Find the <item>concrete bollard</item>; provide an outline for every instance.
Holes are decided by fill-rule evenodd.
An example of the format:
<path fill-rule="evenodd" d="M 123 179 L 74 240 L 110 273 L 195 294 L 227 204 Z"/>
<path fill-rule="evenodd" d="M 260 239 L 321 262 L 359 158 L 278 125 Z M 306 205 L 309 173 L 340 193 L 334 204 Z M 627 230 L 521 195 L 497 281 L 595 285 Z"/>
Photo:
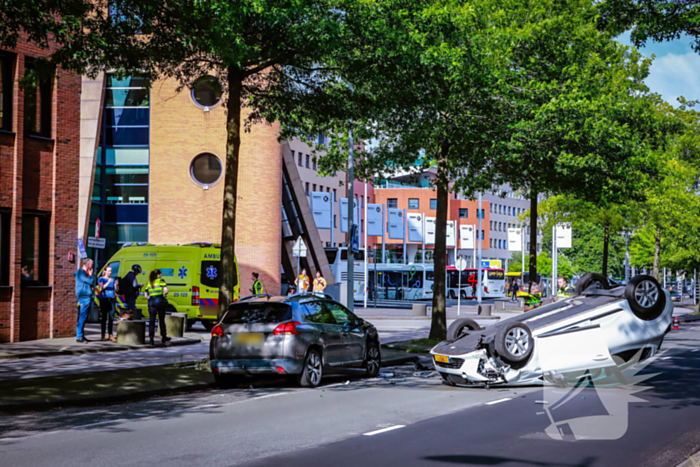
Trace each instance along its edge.
<path fill-rule="evenodd" d="M 146 324 L 146 320 L 123 320 L 118 323 L 117 330 L 117 342 L 121 344 L 132 345 L 145 345 Z"/>
<path fill-rule="evenodd" d="M 495 309 L 498 310 L 505 310 L 505 301 L 495 301 Z"/>
<path fill-rule="evenodd" d="M 167 335 L 173 337 L 183 337 L 184 330 L 186 325 L 186 314 L 182 313 L 174 313 L 165 316 L 165 322 Z"/>
<path fill-rule="evenodd" d="M 412 315 L 415 316 L 427 316 L 427 306 L 426 304 L 414 303 L 412 306 Z"/>
<path fill-rule="evenodd" d="M 483 304 L 479 306 L 478 315 L 487 316 L 491 316 L 492 309 L 492 305 L 485 305 Z"/>

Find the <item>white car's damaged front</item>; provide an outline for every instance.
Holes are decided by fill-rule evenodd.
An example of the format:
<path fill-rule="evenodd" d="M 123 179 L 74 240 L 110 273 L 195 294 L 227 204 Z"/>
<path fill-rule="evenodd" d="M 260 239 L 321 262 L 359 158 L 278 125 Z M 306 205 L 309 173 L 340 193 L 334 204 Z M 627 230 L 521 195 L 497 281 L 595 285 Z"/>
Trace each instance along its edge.
<path fill-rule="evenodd" d="M 510 318 L 483 329 L 471 319 L 458 319 L 450 326 L 449 339 L 431 350 L 435 367 L 447 384 L 465 386 L 559 384 L 579 379 L 585 375 L 599 374 L 607 370 L 612 371 L 621 366 L 645 359 L 655 354 L 671 326 L 673 305 L 668 295 L 651 276 L 636 276 L 625 286 L 613 286 L 600 277 L 598 284 L 585 281 L 575 297 L 550 304 L 533 311 Z"/>

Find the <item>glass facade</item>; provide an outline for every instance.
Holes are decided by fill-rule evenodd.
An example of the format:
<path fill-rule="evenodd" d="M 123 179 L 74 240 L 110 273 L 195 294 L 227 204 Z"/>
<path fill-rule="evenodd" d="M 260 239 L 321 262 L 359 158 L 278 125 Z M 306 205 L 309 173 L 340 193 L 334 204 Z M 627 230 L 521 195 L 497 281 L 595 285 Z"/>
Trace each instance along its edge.
<path fill-rule="evenodd" d="M 102 124 L 94 178 L 90 216 L 89 236 L 94 236 L 96 218 L 101 219 L 101 229 L 100 236 L 106 239 L 107 244 L 106 249 L 98 253 L 98 263 L 100 267 L 126 242 L 148 242 L 148 234 L 149 170 L 150 96 L 147 80 L 139 77 L 130 77 L 119 79 L 113 76 L 107 76 Z M 88 255 L 94 258 L 94 252 L 88 249 Z"/>

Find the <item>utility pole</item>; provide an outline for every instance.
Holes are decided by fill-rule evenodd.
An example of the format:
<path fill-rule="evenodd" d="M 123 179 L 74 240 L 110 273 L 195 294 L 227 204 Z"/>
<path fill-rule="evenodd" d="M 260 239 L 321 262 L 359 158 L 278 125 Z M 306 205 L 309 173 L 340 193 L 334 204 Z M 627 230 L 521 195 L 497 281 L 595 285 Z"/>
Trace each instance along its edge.
<path fill-rule="evenodd" d="M 348 232 L 352 238 L 354 219 L 354 145 L 352 135 L 352 119 L 348 131 L 349 156 L 348 161 Z M 347 255 L 348 259 L 347 272 L 347 306 L 350 311 L 354 311 L 354 254 L 352 250 L 352 239 L 350 237 L 347 247 Z M 350 89 L 353 93 L 353 87 L 351 83 Z"/>
<path fill-rule="evenodd" d="M 624 265 L 625 269 L 625 284 L 629 283 L 630 275 L 630 266 L 629 243 L 629 238 L 630 234 L 628 230 L 624 232 L 625 242 L 625 261 Z"/>
<path fill-rule="evenodd" d="M 558 254 L 556 240 L 557 240 L 556 225 L 553 228 L 552 251 L 552 297 L 556 297 L 557 293 L 558 279 L 557 281 L 558 273 Z"/>

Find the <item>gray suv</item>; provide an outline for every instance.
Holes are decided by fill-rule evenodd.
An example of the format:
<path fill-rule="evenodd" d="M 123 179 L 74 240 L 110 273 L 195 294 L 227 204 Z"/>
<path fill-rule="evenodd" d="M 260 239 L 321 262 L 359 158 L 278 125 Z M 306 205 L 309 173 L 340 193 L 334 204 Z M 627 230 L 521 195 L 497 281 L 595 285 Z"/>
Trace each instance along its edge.
<path fill-rule="evenodd" d="M 301 294 L 288 297 L 274 297 L 268 296 L 254 297 L 232 304 L 221 320 L 211 331 L 210 354 L 211 369 L 219 386 L 225 387 L 234 384 L 242 375 L 293 375 L 300 385 L 306 387 L 315 387 L 319 385 L 324 374 L 362 374 L 373 377 L 378 375 L 381 364 L 380 344 L 376 328 L 328 297 L 309 294 Z"/>

